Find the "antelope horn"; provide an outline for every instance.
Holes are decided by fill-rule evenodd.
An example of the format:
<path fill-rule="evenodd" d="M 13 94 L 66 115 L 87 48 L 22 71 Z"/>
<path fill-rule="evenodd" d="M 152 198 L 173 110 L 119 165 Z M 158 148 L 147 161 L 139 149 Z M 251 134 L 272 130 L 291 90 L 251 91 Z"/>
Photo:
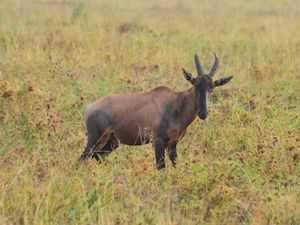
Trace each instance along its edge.
<path fill-rule="evenodd" d="M 196 53 L 194 57 L 194 59 L 197 71 L 198 76 L 202 76 L 204 74 L 203 71 L 199 58 L 198 53 Z"/>
<path fill-rule="evenodd" d="M 219 66 L 219 60 L 216 54 L 217 53 L 214 53 L 215 59 L 214 65 L 213 66 L 208 75 L 210 78 L 214 78 L 213 77 L 216 73 Z"/>

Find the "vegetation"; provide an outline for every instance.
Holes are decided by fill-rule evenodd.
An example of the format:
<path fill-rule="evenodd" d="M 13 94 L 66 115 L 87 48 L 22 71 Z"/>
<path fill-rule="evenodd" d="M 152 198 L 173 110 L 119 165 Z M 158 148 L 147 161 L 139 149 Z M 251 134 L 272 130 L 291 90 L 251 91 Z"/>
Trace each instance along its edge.
<path fill-rule="evenodd" d="M 129 0 L 98 1 L 28 0 L 1 0 L 0 7 L 0 224 L 300 224 L 300 94 L 299 90 L 300 82 L 300 2 L 295 0 L 273 1 L 269 0 L 259 1 L 226 0 L 222 1 L 171 1 L 163 0 L 147 1 Z M 163 85 L 179 90 L 186 90 L 190 85 L 182 77 L 181 66 L 195 72 L 193 53 L 199 49 L 201 61 L 208 71 L 213 62 L 213 51 L 222 59 L 217 78 L 221 74 L 235 76 L 229 84 L 216 90 L 209 106 L 210 118 L 204 122 L 197 119 L 190 127 L 185 137 L 178 146 L 179 160 L 177 169 L 172 169 L 169 160 L 166 172 L 156 171 L 152 145 L 136 147 L 121 146 L 99 165 L 90 159 L 85 166 L 77 167 L 77 160 L 85 147 L 86 137 L 83 121 L 83 112 L 88 104 L 103 96 L 121 92 L 144 91 Z"/>

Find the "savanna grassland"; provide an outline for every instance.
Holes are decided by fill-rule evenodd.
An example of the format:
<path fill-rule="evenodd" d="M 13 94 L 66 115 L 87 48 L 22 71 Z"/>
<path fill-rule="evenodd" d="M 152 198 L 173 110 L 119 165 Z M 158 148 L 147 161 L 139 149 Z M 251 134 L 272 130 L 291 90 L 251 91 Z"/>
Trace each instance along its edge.
<path fill-rule="evenodd" d="M 0 7 L 0 224 L 300 224 L 300 15 L 300 2 L 296 0 L 272 1 L 245 1 L 239 0 L 205 1 L 125 1 L 1 0 Z M 179 91 L 187 89 L 190 85 L 182 76 L 181 67 L 196 73 L 192 55 L 197 49 L 206 71 L 211 68 L 214 50 L 222 60 L 218 75 L 234 75 L 231 82 L 215 91 L 209 106 L 210 117 L 207 121 L 195 120 L 178 147 L 179 161 L 176 169 L 172 169 L 167 159 L 168 167 L 165 172 L 156 171 L 153 146 L 128 147 L 123 145 L 100 164 L 90 159 L 85 165 L 77 167 L 77 160 L 85 147 L 86 139 L 83 115 L 86 106 L 100 97 L 116 93 L 136 91 L 148 91 L 157 86 L 164 85 Z"/>

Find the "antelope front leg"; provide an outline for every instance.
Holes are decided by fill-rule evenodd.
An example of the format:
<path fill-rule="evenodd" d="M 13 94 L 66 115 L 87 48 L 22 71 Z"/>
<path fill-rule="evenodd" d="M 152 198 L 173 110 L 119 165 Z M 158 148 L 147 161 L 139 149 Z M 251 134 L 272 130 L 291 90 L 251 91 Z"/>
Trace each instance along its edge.
<path fill-rule="evenodd" d="M 158 139 L 157 139 L 154 144 L 155 151 L 156 163 L 157 169 L 159 169 L 160 170 L 165 168 L 165 151 L 166 145 L 162 140 Z"/>
<path fill-rule="evenodd" d="M 178 159 L 177 154 L 176 144 L 172 144 L 168 146 L 168 151 L 169 157 L 172 163 L 173 167 L 176 167 L 177 157 Z"/>

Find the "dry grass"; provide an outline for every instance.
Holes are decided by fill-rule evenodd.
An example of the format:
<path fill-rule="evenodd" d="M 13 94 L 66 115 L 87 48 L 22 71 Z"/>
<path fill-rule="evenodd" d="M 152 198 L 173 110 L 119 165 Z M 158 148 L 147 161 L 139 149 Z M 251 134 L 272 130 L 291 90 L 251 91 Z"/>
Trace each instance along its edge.
<path fill-rule="evenodd" d="M 0 224 L 300 224 L 300 129 L 300 94 L 299 90 L 300 82 L 300 3 L 294 0 L 274 1 L 204 1 L 119 1 L 8 0 L 1 0 L 0 6 Z M 99 165 L 90 160 L 86 166 L 76 169 L 76 162 L 84 147 L 86 139 L 82 116 L 86 105 L 103 96 L 115 93 L 150 89 L 160 85 L 165 85 L 182 91 L 189 86 L 182 77 L 181 66 L 194 71 L 193 54 L 197 48 L 207 71 L 213 62 L 213 51 L 217 51 L 222 63 L 218 73 L 236 76 L 229 85 L 216 91 L 210 107 L 210 118 L 207 122 L 195 121 L 179 146 L 179 163 L 176 169 L 169 168 L 163 173 L 156 171 L 152 146 L 132 147 L 122 146 L 108 157 L 105 163 Z"/>

